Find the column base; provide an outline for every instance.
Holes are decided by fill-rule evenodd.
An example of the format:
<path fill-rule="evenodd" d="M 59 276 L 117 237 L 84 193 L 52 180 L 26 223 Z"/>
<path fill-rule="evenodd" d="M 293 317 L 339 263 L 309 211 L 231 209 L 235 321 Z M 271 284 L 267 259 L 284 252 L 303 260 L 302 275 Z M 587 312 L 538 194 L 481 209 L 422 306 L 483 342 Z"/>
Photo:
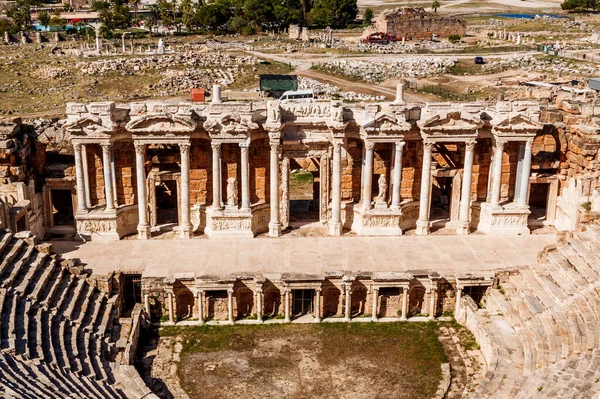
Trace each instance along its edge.
<path fill-rule="evenodd" d="M 503 206 L 485 203 L 481 203 L 481 207 L 480 218 L 478 226 L 478 231 L 485 234 L 500 235 L 529 235 L 530 231 L 527 224 L 530 211 L 528 206 L 523 207 L 513 204 L 507 204 Z"/>
<path fill-rule="evenodd" d="M 351 320 L 352 319 L 348 317 L 344 317 L 343 321 L 346 322 L 350 322 Z"/>
<path fill-rule="evenodd" d="M 329 226 L 328 224 L 329 230 L 329 235 L 332 236 L 341 236 L 343 228 L 342 227 L 342 223 L 340 222 L 335 222 L 329 221 Z"/>
<path fill-rule="evenodd" d="M 138 239 L 142 240 L 146 240 L 150 238 L 151 238 L 151 231 L 150 226 L 147 225 L 145 226 L 138 225 L 137 229 L 138 233 Z"/>
<path fill-rule="evenodd" d="M 458 221 L 456 227 L 456 233 L 460 235 L 469 235 L 470 233 L 470 223 L 468 222 L 464 222 Z"/>
<path fill-rule="evenodd" d="M 376 322 L 378 322 L 378 317 L 371 317 L 371 321 Z"/>
<path fill-rule="evenodd" d="M 272 237 L 276 238 L 281 236 L 281 225 L 280 223 L 276 223 L 270 222 L 269 225 L 269 236 Z"/>
<path fill-rule="evenodd" d="M 315 318 L 315 322 L 318 323 L 322 322 L 321 321 L 321 318 Z"/>
<path fill-rule="evenodd" d="M 189 226 L 180 226 L 179 229 L 179 237 L 182 239 L 191 239 L 193 236 L 193 228 L 190 224 Z"/>
<path fill-rule="evenodd" d="M 407 317 L 403 316 L 399 319 L 402 321 L 407 321 Z"/>
<path fill-rule="evenodd" d="M 284 323 L 291 323 L 291 319 L 288 317 L 284 319 Z"/>
<path fill-rule="evenodd" d="M 416 225 L 416 235 L 428 235 L 429 233 L 429 221 L 417 220 Z"/>

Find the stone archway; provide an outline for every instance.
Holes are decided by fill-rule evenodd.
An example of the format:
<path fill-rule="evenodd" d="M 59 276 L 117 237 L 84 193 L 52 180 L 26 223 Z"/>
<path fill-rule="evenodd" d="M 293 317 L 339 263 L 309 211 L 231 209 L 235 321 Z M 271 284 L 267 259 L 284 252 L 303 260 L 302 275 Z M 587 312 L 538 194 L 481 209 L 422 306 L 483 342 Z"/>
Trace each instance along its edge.
<path fill-rule="evenodd" d="M 282 304 L 281 292 L 275 288 L 265 289 L 263 296 L 264 300 L 263 307 L 263 314 L 266 316 L 274 317 L 279 314 L 281 314 L 281 302 Z"/>
<path fill-rule="evenodd" d="M 367 299 L 368 295 L 366 287 L 359 287 L 352 290 L 351 301 L 351 313 L 352 317 L 360 316 L 365 314 L 366 305 L 367 303 Z"/>
<path fill-rule="evenodd" d="M 425 288 L 422 286 L 414 286 L 409 291 L 409 296 L 408 317 L 424 313 L 425 307 Z"/>
<path fill-rule="evenodd" d="M 336 287 L 328 287 L 323 292 L 323 316 L 325 317 L 334 316 L 338 314 L 340 309 L 340 304 L 341 294 L 340 290 Z"/>
<path fill-rule="evenodd" d="M 235 294 L 235 296 L 237 303 L 237 318 L 239 319 L 248 317 L 252 315 L 254 307 L 254 295 L 253 291 L 248 288 L 239 288 Z"/>
<path fill-rule="evenodd" d="M 193 318 L 195 314 L 195 300 L 194 295 L 190 289 L 183 284 L 179 283 L 174 286 L 175 306 L 175 312 L 178 320 L 182 320 L 186 319 Z"/>

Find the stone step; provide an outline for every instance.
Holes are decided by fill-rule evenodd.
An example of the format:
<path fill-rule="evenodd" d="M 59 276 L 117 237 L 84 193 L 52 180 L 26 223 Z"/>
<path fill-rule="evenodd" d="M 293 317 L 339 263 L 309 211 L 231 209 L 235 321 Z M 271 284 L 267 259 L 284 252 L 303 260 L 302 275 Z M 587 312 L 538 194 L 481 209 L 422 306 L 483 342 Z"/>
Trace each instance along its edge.
<path fill-rule="evenodd" d="M 549 261 L 553 263 L 561 274 L 569 279 L 578 289 L 585 286 L 589 281 L 586 277 L 579 273 L 577 269 L 571 265 L 567 259 L 558 251 L 554 250 L 547 253 L 547 257 Z"/>
<path fill-rule="evenodd" d="M 74 312 L 71 317 L 71 320 L 80 325 L 81 325 L 86 314 L 92 303 L 95 293 L 95 288 L 89 284 L 85 284 L 84 291 L 82 294 L 82 303 L 76 307 Z"/>
<path fill-rule="evenodd" d="M 41 398 L 54 398 L 52 391 L 44 389 L 36 379 L 30 377 L 31 371 L 26 369 L 26 367 L 20 362 L 15 360 L 12 356 L 8 355 L 2 355 L 3 360 L 13 372 L 13 376 L 18 375 L 28 389 L 37 395 Z"/>
<path fill-rule="evenodd" d="M 563 291 L 567 296 L 571 296 L 578 292 L 578 288 L 573 282 L 568 274 L 564 272 L 561 268 L 557 267 L 555 263 L 551 261 L 547 255 L 538 259 L 538 266 L 544 269 L 546 275 L 551 279 L 553 283 Z"/>
<path fill-rule="evenodd" d="M 14 281 L 21 272 L 24 267 L 29 263 L 31 258 L 34 254 L 35 247 L 27 245 L 17 258 L 4 270 L 4 275 L 0 275 L 1 285 L 7 288 L 12 286 Z"/>
<path fill-rule="evenodd" d="M 46 255 L 42 253 L 38 252 L 33 262 L 25 274 L 24 273 L 19 281 L 15 282 L 16 286 L 15 290 L 19 292 L 24 295 L 27 295 L 30 290 L 30 285 L 40 283 L 38 277 L 40 269 L 43 269 L 48 266 L 48 263 L 50 258 Z"/>
<path fill-rule="evenodd" d="M 65 304 L 70 304 L 73 297 L 74 290 L 74 286 L 78 280 L 75 276 L 68 272 L 67 271 L 68 279 L 67 283 L 62 285 L 60 291 L 58 291 L 57 297 L 55 300 L 54 306 L 50 306 L 53 312 L 62 315 L 64 314 L 64 310 Z M 49 304 L 52 305 L 52 303 Z"/>
<path fill-rule="evenodd" d="M 39 280 L 28 295 L 31 299 L 37 301 L 41 302 L 44 297 L 44 293 L 48 293 L 50 287 L 55 280 L 58 275 L 62 270 L 58 265 L 55 259 L 51 258 L 49 263 L 42 273 Z"/>
<path fill-rule="evenodd" d="M 7 246 L 8 252 L 5 256 L 0 264 L 0 276 L 4 275 L 7 269 L 11 266 L 12 262 L 16 259 L 18 255 L 25 246 L 26 245 L 23 240 L 13 240 L 12 245 Z"/>
<path fill-rule="evenodd" d="M 58 361 L 56 358 L 52 340 L 51 325 L 51 315 L 46 311 L 42 308 L 38 309 L 38 311 L 40 314 L 40 322 L 42 338 L 42 344 L 44 359 L 48 364 L 53 365 L 57 365 Z"/>
<path fill-rule="evenodd" d="M 575 235 L 567 241 L 568 243 L 583 260 L 598 274 L 600 273 L 600 261 L 589 249 L 587 245 L 579 239 L 577 235 Z"/>
<path fill-rule="evenodd" d="M 68 282 L 70 276 L 69 272 L 61 268 L 60 268 L 57 275 L 49 282 L 47 290 L 42 294 L 42 298 L 40 298 L 40 302 L 43 306 L 49 310 L 52 308 L 52 304 L 53 298 L 57 297 L 57 292 L 62 291 Z"/>
<path fill-rule="evenodd" d="M 2 236 L 0 240 L 0 256 L 4 256 L 4 252 L 13 240 L 13 234 L 8 231 L 9 230 L 5 230 L 2 232 Z"/>
<path fill-rule="evenodd" d="M 65 317 L 70 320 L 72 320 L 72 316 L 75 308 L 81 306 L 82 297 L 80 297 L 84 289 L 88 285 L 84 278 L 79 278 L 77 284 L 70 300 L 69 300 L 67 308 L 65 313 Z"/>
<path fill-rule="evenodd" d="M 50 367 L 46 363 L 41 363 L 38 367 L 40 371 L 46 375 L 48 379 L 52 381 L 55 385 L 56 389 L 63 395 L 69 395 L 73 392 L 75 388 L 73 386 L 69 385 L 62 375 L 59 375 L 54 368 Z"/>

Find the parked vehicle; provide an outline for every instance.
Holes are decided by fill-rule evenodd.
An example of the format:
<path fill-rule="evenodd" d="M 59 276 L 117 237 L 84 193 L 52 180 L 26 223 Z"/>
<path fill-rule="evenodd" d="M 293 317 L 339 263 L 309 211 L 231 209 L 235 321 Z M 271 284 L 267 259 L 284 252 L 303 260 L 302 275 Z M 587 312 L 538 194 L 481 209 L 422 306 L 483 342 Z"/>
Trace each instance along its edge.
<path fill-rule="evenodd" d="M 396 41 L 396 37 L 394 35 L 390 35 L 382 32 L 371 33 L 364 41 L 365 43 L 380 44 L 388 44 L 392 42 Z"/>
<path fill-rule="evenodd" d="M 485 64 L 485 62 L 483 58 L 484 57 L 478 56 L 476 56 L 474 61 L 476 65 L 477 64 L 480 65 Z"/>

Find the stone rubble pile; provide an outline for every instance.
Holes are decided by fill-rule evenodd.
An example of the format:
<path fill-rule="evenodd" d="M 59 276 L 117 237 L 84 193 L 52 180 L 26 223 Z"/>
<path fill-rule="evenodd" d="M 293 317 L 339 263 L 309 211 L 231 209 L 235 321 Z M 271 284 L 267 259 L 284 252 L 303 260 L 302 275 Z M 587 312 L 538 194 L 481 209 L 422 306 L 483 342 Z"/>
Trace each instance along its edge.
<path fill-rule="evenodd" d="M 453 58 L 428 57 L 426 58 L 385 59 L 374 61 L 348 60 L 336 60 L 325 63 L 320 66 L 321 69 L 327 71 L 372 82 L 381 82 L 393 78 L 408 77 L 417 78 L 438 75 L 445 72 L 457 63 L 457 59 Z"/>
<path fill-rule="evenodd" d="M 587 76 L 600 74 L 600 68 L 592 64 L 572 62 L 552 57 L 537 58 L 532 56 L 524 55 L 526 56 L 521 55 L 487 63 L 483 68 L 484 70 L 497 72 L 500 70 L 521 69 L 528 72 L 549 72 L 563 75 L 567 74 L 576 75 L 585 75 Z"/>
<path fill-rule="evenodd" d="M 303 77 L 298 77 L 298 89 L 302 90 L 305 89 L 313 89 L 319 98 L 330 99 L 336 99 L 350 101 L 385 101 L 385 96 L 375 96 L 361 93 L 351 92 L 343 92 L 339 87 L 312 79 Z"/>
<path fill-rule="evenodd" d="M 185 54 L 179 54 L 159 56 L 149 56 L 130 58 L 107 59 L 92 61 L 84 61 L 76 63 L 76 68 L 87 74 L 91 75 L 102 74 L 107 72 L 116 71 L 132 72 L 136 71 L 152 69 L 160 69 L 180 65 L 194 67 L 211 67 L 218 66 L 222 68 L 239 68 L 243 66 L 254 66 L 259 61 L 256 57 L 250 56 L 237 56 L 229 54 L 201 54 L 193 52 L 189 52 Z"/>
<path fill-rule="evenodd" d="M 162 89 L 171 94 L 175 94 L 180 91 L 184 91 L 199 87 L 210 88 L 214 84 L 219 84 L 223 86 L 227 86 L 234 83 L 236 74 L 238 70 L 233 68 L 221 69 L 197 69 L 187 68 L 183 70 L 167 70 L 161 75 L 165 76 L 156 84 L 149 87 L 152 89 Z"/>
<path fill-rule="evenodd" d="M 45 80 L 52 80 L 67 76 L 69 75 L 69 70 L 65 68 L 60 67 L 42 66 L 37 72 L 37 76 Z"/>

